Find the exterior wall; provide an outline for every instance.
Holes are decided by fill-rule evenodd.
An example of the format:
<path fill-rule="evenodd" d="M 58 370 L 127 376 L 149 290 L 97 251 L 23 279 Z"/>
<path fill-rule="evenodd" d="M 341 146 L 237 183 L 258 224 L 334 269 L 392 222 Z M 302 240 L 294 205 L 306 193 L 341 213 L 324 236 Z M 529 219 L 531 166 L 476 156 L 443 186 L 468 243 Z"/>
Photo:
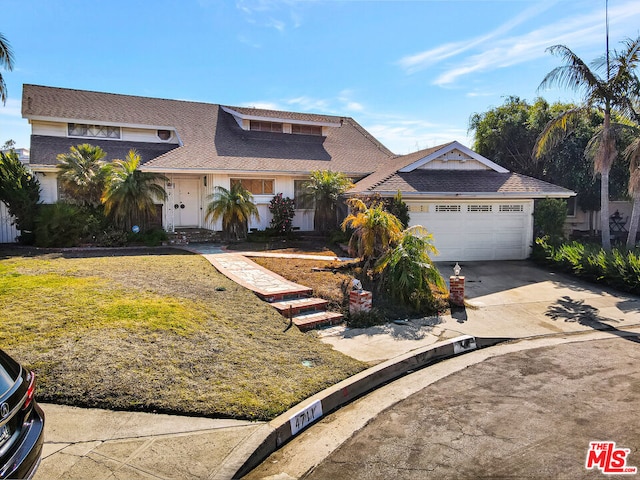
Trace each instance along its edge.
<path fill-rule="evenodd" d="M 568 236 L 575 232 L 588 232 L 592 227 L 594 231 L 601 231 L 600 211 L 590 211 L 584 212 L 578 206 L 574 216 L 568 216 L 565 222 L 565 232 Z M 632 202 L 628 201 L 611 201 L 609 205 L 610 214 L 613 215 L 617 210 L 622 218 L 626 220 L 626 225 L 628 226 L 632 211 Z"/>
<path fill-rule="evenodd" d="M 35 172 L 41 188 L 40 195 L 40 201 L 44 203 L 49 204 L 55 203 L 58 199 L 58 195 L 57 176 L 55 173 L 51 173 Z"/>
<path fill-rule="evenodd" d="M 151 129 L 127 127 L 121 127 L 121 136 L 120 141 L 128 141 L 158 143 L 175 143 L 177 139 L 174 131 L 171 136 L 168 140 L 161 140 L 157 135 L 157 129 Z M 55 122 L 35 120 L 31 122 L 32 126 L 32 134 L 38 135 L 64 137 L 68 137 L 68 128 L 66 122 Z M 77 138 L 79 143 L 83 143 L 84 139 L 88 142 L 95 137 L 89 137 L 75 136 L 69 138 Z M 101 139 L 102 140 L 110 140 L 108 139 Z"/>

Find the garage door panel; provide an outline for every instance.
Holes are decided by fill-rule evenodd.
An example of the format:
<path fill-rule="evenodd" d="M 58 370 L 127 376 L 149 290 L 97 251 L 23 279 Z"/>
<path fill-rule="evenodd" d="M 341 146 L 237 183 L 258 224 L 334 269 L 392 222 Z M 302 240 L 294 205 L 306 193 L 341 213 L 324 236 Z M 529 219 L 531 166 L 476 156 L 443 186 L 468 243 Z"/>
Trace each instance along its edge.
<path fill-rule="evenodd" d="M 415 207 L 410 213 L 410 225 L 423 225 L 434 237 L 434 243 L 439 252 L 435 260 L 446 261 L 495 260 L 522 259 L 527 258 L 530 249 L 532 228 L 531 205 L 527 202 L 510 202 L 505 212 L 500 202 L 489 203 L 443 202 L 449 207 L 459 205 L 461 211 L 436 211 L 436 202 L 421 204 L 419 211 Z"/>

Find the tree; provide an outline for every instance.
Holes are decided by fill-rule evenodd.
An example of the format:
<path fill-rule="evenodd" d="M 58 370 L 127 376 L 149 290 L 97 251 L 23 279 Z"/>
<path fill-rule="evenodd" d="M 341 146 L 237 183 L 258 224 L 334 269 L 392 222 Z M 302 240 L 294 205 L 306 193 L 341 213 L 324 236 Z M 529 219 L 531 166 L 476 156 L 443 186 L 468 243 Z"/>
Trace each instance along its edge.
<path fill-rule="evenodd" d="M 340 172 L 334 172 L 330 170 L 317 170 L 310 173 L 310 179 L 306 185 L 306 191 L 315 199 L 314 231 L 327 233 L 336 229 L 337 221 L 337 204 L 340 196 L 353 185 L 350 179 Z"/>
<path fill-rule="evenodd" d="M 9 212 L 15 219 L 16 228 L 22 232 L 18 239 L 21 243 L 30 244 L 33 240 L 34 221 L 39 204 L 40 194 L 40 186 L 37 179 L 19 159 L 16 153 L 12 151 L 8 153 L 0 153 L 0 200 L 6 204 Z"/>
<path fill-rule="evenodd" d="M 14 148 L 16 144 L 16 142 L 12 139 L 10 139 L 6 141 L 1 148 L 3 150 L 9 150 Z"/>
<path fill-rule="evenodd" d="M 357 198 L 351 198 L 347 202 L 352 212 L 342 221 L 342 229 L 352 228 L 354 230 L 349 243 L 349 249 L 365 261 L 365 265 L 369 265 L 382 256 L 399 237 L 403 229 L 402 224 L 395 216 L 385 210 L 382 201 L 369 207 L 361 200 Z"/>
<path fill-rule="evenodd" d="M 106 164 L 103 160 L 106 154 L 100 147 L 87 144 L 83 144 L 76 146 L 72 146 L 69 153 L 57 155 L 59 176 L 62 190 L 69 202 L 83 206 L 95 206 L 100 205 L 108 170 L 104 168 Z"/>
<path fill-rule="evenodd" d="M 557 145 L 576 124 L 579 119 L 589 114 L 595 109 L 603 114 L 603 123 L 591 140 L 585 153 L 593 157 L 594 169 L 601 176 L 601 213 L 602 247 L 610 252 L 611 244 L 609 222 L 609 176 L 612 165 L 617 156 L 616 141 L 621 131 L 620 125 L 612 122 L 612 113 L 616 110 L 623 115 L 633 111 L 631 102 L 627 95 L 637 84 L 637 78 L 634 72 L 639 61 L 640 37 L 624 42 L 626 48 L 621 52 L 613 52 L 613 57 L 610 61 L 610 52 L 606 52 L 606 57 L 593 63 L 593 70 L 565 45 L 554 45 L 547 50 L 563 59 L 564 65 L 557 67 L 547 74 L 541 83 L 539 89 L 556 85 L 570 88 L 583 94 L 583 103 L 557 116 L 550 121 L 540 135 L 534 148 L 536 158 L 540 157 Z M 597 71 L 605 69 L 606 77 L 601 77 Z"/>
<path fill-rule="evenodd" d="M 433 290 L 438 289 L 446 292 L 446 285 L 440 273 L 433 263 L 430 254 L 436 254 L 437 250 L 433 244 L 433 237 L 423 226 L 417 225 L 404 230 L 399 237 L 397 244 L 380 258 L 376 265 L 375 271 L 383 274 L 383 282 L 393 299 L 412 306 L 415 310 L 419 311 L 433 303 Z"/>
<path fill-rule="evenodd" d="M 13 71 L 14 62 L 14 58 L 12 50 L 9 43 L 2 33 L 0 33 L 0 66 L 9 71 Z M 6 85 L 1 73 L 0 74 L 0 99 L 5 106 L 6 104 L 7 94 L 7 90 Z"/>
<path fill-rule="evenodd" d="M 633 200 L 632 212 L 629 224 L 626 246 L 630 249 L 635 247 L 640 218 L 640 135 L 625 149 L 625 155 L 629 160 L 630 177 L 629 178 L 629 193 Z"/>
<path fill-rule="evenodd" d="M 253 201 L 253 195 L 238 182 L 232 184 L 229 190 L 220 186 L 216 186 L 213 194 L 207 197 L 212 201 L 207 205 L 205 219 L 211 218 L 215 221 L 222 217 L 222 227 L 229 237 L 237 239 L 246 238 L 249 220 L 253 217 L 259 220 L 259 213 L 257 208 Z"/>
<path fill-rule="evenodd" d="M 167 195 L 161 183 L 168 181 L 168 178 L 161 174 L 140 171 L 138 167 L 142 159 L 133 148 L 124 160 L 117 159 L 107 166 L 106 186 L 101 199 L 105 208 L 105 215 L 113 220 L 116 226 L 129 230 L 135 225 L 141 224 L 145 227 L 156 211 L 155 202 L 166 199 Z"/>

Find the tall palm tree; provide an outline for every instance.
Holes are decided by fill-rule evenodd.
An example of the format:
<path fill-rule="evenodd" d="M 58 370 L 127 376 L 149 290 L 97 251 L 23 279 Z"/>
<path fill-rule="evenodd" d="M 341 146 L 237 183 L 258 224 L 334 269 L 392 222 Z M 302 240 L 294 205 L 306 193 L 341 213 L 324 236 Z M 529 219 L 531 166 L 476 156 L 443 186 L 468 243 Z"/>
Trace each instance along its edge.
<path fill-rule="evenodd" d="M 328 233 L 336 228 L 337 224 L 337 205 L 339 197 L 353 185 L 350 179 L 341 172 L 334 172 L 330 170 L 317 170 L 310 173 L 310 179 L 306 185 L 306 189 L 309 195 L 313 197 L 315 201 L 314 230 L 318 232 Z"/>
<path fill-rule="evenodd" d="M 222 227 L 229 237 L 237 240 L 246 237 L 249 220 L 253 217 L 259 220 L 259 213 L 257 207 L 253 202 L 253 195 L 238 182 L 231 185 L 229 190 L 220 186 L 216 186 L 213 194 L 207 197 L 212 201 L 207 205 L 205 219 L 211 218 L 215 221 L 222 217 Z"/>
<path fill-rule="evenodd" d="M 63 192 L 67 194 L 71 203 L 82 205 L 96 206 L 100 204 L 105 184 L 106 164 L 103 160 L 106 154 L 100 147 L 87 144 L 83 144 L 76 146 L 72 146 L 69 153 L 57 155 L 59 176 Z"/>
<path fill-rule="evenodd" d="M 141 159 L 140 155 L 132 148 L 124 160 L 117 159 L 108 165 L 106 186 L 102 197 L 102 201 L 105 207 L 105 214 L 113 220 L 115 225 L 128 230 L 134 225 L 141 224 L 145 226 L 156 211 L 155 202 L 166 199 L 167 195 L 161 183 L 168 181 L 168 178 L 161 174 L 143 172 L 138 169 Z"/>
<path fill-rule="evenodd" d="M 550 121 L 539 136 L 534 149 L 534 157 L 539 158 L 556 146 L 577 124 L 578 120 L 596 109 L 603 113 L 603 124 L 593 137 L 585 153 L 593 157 L 594 171 L 601 176 L 601 215 L 602 247 L 609 252 L 611 248 L 609 221 L 609 174 L 613 163 L 617 156 L 616 140 L 622 129 L 620 124 L 612 120 L 614 111 L 621 115 L 627 115 L 634 110 L 627 94 L 638 85 L 635 70 L 640 60 L 640 38 L 624 41 L 625 49 L 621 52 L 615 52 L 611 60 L 608 50 L 605 57 L 594 62 L 592 69 L 565 45 L 556 45 L 546 49 L 563 59 L 565 64 L 555 68 L 545 76 L 539 87 L 540 89 L 552 86 L 568 87 L 582 94 L 583 98 L 582 104 L 561 114 Z M 605 70 L 606 77 L 599 75 L 598 70 Z"/>
<path fill-rule="evenodd" d="M 633 207 L 628 229 L 628 233 L 626 245 L 628 249 L 635 248 L 637 234 L 640 220 L 640 137 L 637 137 L 627 148 L 624 153 L 629 160 L 630 167 L 629 189 L 629 193 L 633 199 Z"/>
<path fill-rule="evenodd" d="M 354 230 L 349 243 L 349 249 L 363 259 L 366 266 L 381 257 L 400 236 L 403 229 L 402 224 L 398 218 L 385 210 L 382 201 L 369 207 L 361 200 L 357 198 L 351 198 L 347 202 L 352 212 L 342 221 L 342 229 L 352 228 Z"/>
<path fill-rule="evenodd" d="M 9 71 L 13 71 L 14 59 L 12 50 L 9 43 L 2 33 L 0 33 L 0 66 Z M 6 104 L 7 92 L 6 85 L 1 73 L 0 74 L 0 99 L 4 105 Z"/>

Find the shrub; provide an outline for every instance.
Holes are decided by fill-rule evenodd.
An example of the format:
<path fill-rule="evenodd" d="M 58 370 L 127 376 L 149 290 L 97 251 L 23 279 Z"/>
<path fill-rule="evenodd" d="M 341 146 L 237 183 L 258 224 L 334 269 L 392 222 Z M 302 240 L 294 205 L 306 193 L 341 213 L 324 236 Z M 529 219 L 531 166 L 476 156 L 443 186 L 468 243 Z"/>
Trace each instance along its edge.
<path fill-rule="evenodd" d="M 534 224 L 537 235 L 545 235 L 549 237 L 552 242 L 558 242 L 565 237 L 563 229 L 567 214 L 567 205 L 564 200 L 558 199 L 547 198 L 538 202 L 535 207 L 534 216 Z"/>
<path fill-rule="evenodd" d="M 289 234 L 292 230 L 292 220 L 295 214 L 295 205 L 294 200 L 288 197 L 283 197 L 283 193 L 277 193 L 271 200 L 268 208 L 272 215 L 272 219 L 269 227 L 276 233 L 281 234 Z"/>
<path fill-rule="evenodd" d="M 81 243 L 85 233 L 85 227 L 89 216 L 80 207 L 62 202 L 57 203 L 48 205 L 41 205 L 35 220 L 35 245 L 39 247 L 68 247 L 75 246 Z"/>

